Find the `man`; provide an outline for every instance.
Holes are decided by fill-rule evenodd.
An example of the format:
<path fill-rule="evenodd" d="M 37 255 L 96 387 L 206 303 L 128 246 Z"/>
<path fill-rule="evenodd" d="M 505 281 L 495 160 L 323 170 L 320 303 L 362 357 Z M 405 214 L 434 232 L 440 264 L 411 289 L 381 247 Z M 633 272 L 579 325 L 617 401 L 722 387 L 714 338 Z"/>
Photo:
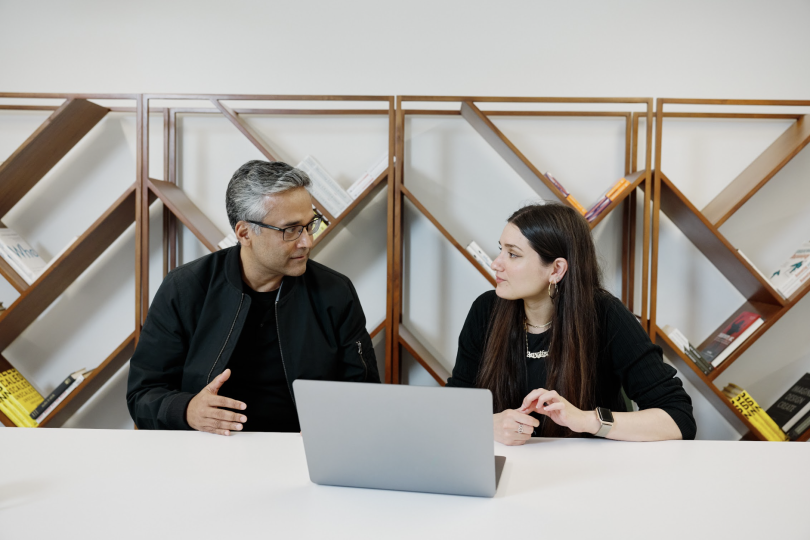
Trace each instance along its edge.
<path fill-rule="evenodd" d="M 140 429 L 194 429 L 228 436 L 231 431 L 300 431 L 292 387 L 295 378 L 379 382 L 376 360 L 357 293 L 348 278 L 308 258 L 313 236 L 322 221 L 313 211 L 310 193 L 311 182 L 306 173 L 281 162 L 249 161 L 235 172 L 226 191 L 226 211 L 240 245 L 203 257 L 169 272 L 156 294 L 130 365 L 127 401 L 132 418 Z"/>

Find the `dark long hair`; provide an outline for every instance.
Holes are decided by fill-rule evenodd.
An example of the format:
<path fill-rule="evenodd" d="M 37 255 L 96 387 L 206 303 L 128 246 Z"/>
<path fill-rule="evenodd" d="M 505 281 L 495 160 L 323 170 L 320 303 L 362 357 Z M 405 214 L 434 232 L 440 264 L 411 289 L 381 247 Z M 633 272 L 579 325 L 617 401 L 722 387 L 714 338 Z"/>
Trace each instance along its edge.
<path fill-rule="evenodd" d="M 547 374 L 546 388 L 557 392 L 575 406 L 583 410 L 595 409 L 595 364 L 598 345 L 598 320 L 595 297 L 603 292 L 595 249 L 587 221 L 574 209 L 560 204 L 529 205 L 516 211 L 507 221 L 518 228 L 546 266 L 559 257 L 568 261 L 568 270 L 556 286 L 548 357 L 546 358 Z M 482 361 L 477 380 L 477 386 L 492 390 L 496 412 L 520 407 L 526 388 L 526 347 L 524 300 L 506 300 L 498 297 L 495 301 L 489 322 Z M 542 436 L 563 437 L 571 433 L 567 430 L 550 421 L 543 423 Z"/>

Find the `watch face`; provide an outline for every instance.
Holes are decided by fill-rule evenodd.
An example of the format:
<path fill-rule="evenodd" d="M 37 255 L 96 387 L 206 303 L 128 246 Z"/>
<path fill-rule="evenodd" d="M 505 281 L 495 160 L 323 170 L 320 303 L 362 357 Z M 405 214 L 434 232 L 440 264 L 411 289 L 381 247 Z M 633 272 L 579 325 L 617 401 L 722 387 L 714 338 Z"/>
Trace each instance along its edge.
<path fill-rule="evenodd" d="M 614 423 L 614 418 L 612 412 L 608 409 L 599 407 L 597 409 L 600 419 L 604 422 Z"/>

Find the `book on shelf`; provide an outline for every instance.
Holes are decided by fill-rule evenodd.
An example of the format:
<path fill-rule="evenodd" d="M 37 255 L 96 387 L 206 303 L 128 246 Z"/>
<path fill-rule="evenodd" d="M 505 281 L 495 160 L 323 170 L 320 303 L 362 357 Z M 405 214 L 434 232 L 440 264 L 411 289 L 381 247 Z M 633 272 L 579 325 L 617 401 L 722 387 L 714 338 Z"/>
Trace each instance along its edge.
<path fill-rule="evenodd" d="M 21 236 L 11 229 L 3 226 L 0 230 L 0 254 L 6 261 L 20 276 L 29 285 L 33 283 L 47 266 L 40 256 Z"/>
<path fill-rule="evenodd" d="M 563 186 L 549 171 L 544 174 L 561 193 L 566 201 L 584 216 L 586 214 L 586 210 Z"/>
<path fill-rule="evenodd" d="M 388 153 L 386 152 L 356 181 L 345 191 L 354 199 L 357 199 L 388 167 Z"/>
<path fill-rule="evenodd" d="M 42 400 L 42 397 L 36 389 L 31 385 L 27 379 L 14 368 L 10 368 L 0 373 L 0 389 L 4 394 L 6 406 L 11 410 L 13 416 L 9 417 L 16 424 L 21 427 L 36 427 L 37 423 L 30 417 L 30 414 Z M 14 420 L 13 415 L 22 420 L 20 424 Z"/>
<path fill-rule="evenodd" d="M 681 331 L 667 324 L 663 329 L 664 333 L 678 346 L 681 348 L 684 353 L 704 374 L 708 375 L 714 368 L 710 362 L 706 360 L 696 348 L 692 345 Z"/>
<path fill-rule="evenodd" d="M 466 247 L 467 252 L 494 278 L 497 273 L 491 268 L 492 260 L 474 240 Z"/>
<path fill-rule="evenodd" d="M 629 181 L 624 178 L 621 178 L 609 188 L 598 198 L 596 203 L 584 214 L 586 219 L 590 222 L 594 221 L 613 201 L 617 199 L 626 188 L 631 185 Z"/>
<path fill-rule="evenodd" d="M 93 370 L 82 369 L 72 373 L 67 377 L 43 400 L 38 405 L 29 415 L 38 423 L 42 423 L 60 403 L 78 387 Z"/>
<path fill-rule="evenodd" d="M 810 411 L 805 416 L 798 420 L 798 421 L 789 432 L 788 436 L 790 440 L 797 440 L 803 435 L 810 429 Z"/>
<path fill-rule="evenodd" d="M 788 441 L 787 436 L 770 416 L 757 403 L 745 390 L 734 384 L 729 384 L 723 389 L 723 393 L 731 402 L 738 411 L 769 441 Z"/>
<path fill-rule="evenodd" d="M 334 216 L 338 216 L 350 205 L 353 200 L 351 196 L 337 183 L 320 163 L 313 157 L 308 155 L 295 167 L 302 170 L 310 177 L 312 184 L 312 195 Z"/>
<path fill-rule="evenodd" d="M 737 249 L 738 254 L 761 276 L 763 280 L 771 284 L 778 294 L 784 298 L 787 298 L 779 288 L 775 286 L 767 276 L 765 276 L 759 268 L 739 249 Z"/>
<path fill-rule="evenodd" d="M 771 274 L 770 281 L 772 284 L 782 296 L 786 298 L 792 295 L 799 287 L 810 279 L 810 241 L 803 244 L 775 271 Z"/>
<path fill-rule="evenodd" d="M 803 419 L 810 414 L 810 372 L 804 375 L 783 395 L 766 411 L 768 414 L 784 432 L 789 433 L 797 424 L 801 424 Z M 807 428 L 799 432 L 799 436 Z"/>
<path fill-rule="evenodd" d="M 314 232 L 313 236 L 313 240 L 318 238 L 328 227 L 326 220 L 322 220 L 319 227 L 317 231 Z"/>
<path fill-rule="evenodd" d="M 727 326 L 719 333 L 707 347 L 700 351 L 704 358 L 711 362 L 714 367 L 717 367 L 737 349 L 741 344 L 761 326 L 764 322 L 760 316 L 751 312 L 743 311 Z"/>

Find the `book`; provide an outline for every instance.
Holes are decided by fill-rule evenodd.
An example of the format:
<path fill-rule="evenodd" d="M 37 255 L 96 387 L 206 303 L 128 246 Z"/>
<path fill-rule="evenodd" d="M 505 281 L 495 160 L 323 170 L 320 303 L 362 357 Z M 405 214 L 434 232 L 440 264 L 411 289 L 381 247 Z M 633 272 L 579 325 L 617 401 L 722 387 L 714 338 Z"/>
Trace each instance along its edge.
<path fill-rule="evenodd" d="M 31 419 L 26 420 L 19 407 L 13 403 L 10 394 L 0 386 L 0 410 L 16 427 L 32 427 L 36 425 Z"/>
<path fill-rule="evenodd" d="M 810 372 L 804 375 L 766 411 L 769 415 L 784 432 L 788 432 L 803 418 L 810 412 Z"/>
<path fill-rule="evenodd" d="M 763 280 L 771 284 L 774 288 L 778 294 L 784 298 L 786 297 L 776 286 L 772 284 L 769 278 L 762 273 L 756 265 L 739 249 L 737 249 L 738 254 L 761 276 Z"/>
<path fill-rule="evenodd" d="M 19 371 L 13 368 L 0 372 L 0 383 L 14 398 L 20 402 L 26 411 L 26 415 L 30 414 L 39 404 L 43 399 L 41 395 Z"/>
<path fill-rule="evenodd" d="M 318 229 L 313 235 L 313 240 L 315 239 L 328 228 L 327 222 L 322 220 Z"/>
<path fill-rule="evenodd" d="M 787 441 L 787 436 L 770 417 L 745 390 L 734 384 L 729 384 L 723 389 L 723 393 L 731 402 L 738 411 L 769 441 Z"/>
<path fill-rule="evenodd" d="M 312 195 L 334 216 L 340 215 L 351 203 L 353 199 L 331 176 L 321 164 L 313 157 L 308 155 L 295 167 L 302 170 L 310 177 L 312 184 Z"/>
<path fill-rule="evenodd" d="M 788 436 L 790 440 L 796 440 L 800 438 L 810 427 L 810 412 L 800 419 L 798 421 L 789 432 Z"/>
<path fill-rule="evenodd" d="M 93 370 L 81 369 L 69 375 L 43 402 L 50 400 L 50 404 L 45 407 L 35 418 L 38 423 L 42 423 L 56 408 L 59 404 L 79 386 Z M 57 394 L 60 390 L 62 391 Z"/>
<path fill-rule="evenodd" d="M 717 367 L 741 345 L 764 321 L 755 313 L 744 311 L 737 316 L 731 323 L 720 332 L 706 348 L 700 351 L 703 357 L 710 361 L 713 366 Z"/>
<path fill-rule="evenodd" d="M 388 168 L 388 153 L 386 152 L 356 181 L 345 191 L 354 199 L 357 199 L 362 193 L 369 186 Z"/>
<path fill-rule="evenodd" d="M 770 280 L 773 285 L 784 298 L 789 297 L 804 283 L 810 279 L 810 241 L 803 244 L 775 271 L 771 274 Z"/>
<path fill-rule="evenodd" d="M 663 329 L 664 333 L 678 346 L 682 349 L 684 353 L 689 359 L 693 361 L 704 374 L 708 375 L 714 368 L 688 340 L 681 331 L 667 324 Z"/>
<path fill-rule="evenodd" d="M 16 369 L 12 368 L 0 373 L 0 394 L 2 394 L 5 407 L 4 413 L 19 427 L 36 427 L 37 423 L 28 417 L 29 412 L 35 407 L 41 397 L 38 393 Z"/>
<path fill-rule="evenodd" d="M 551 172 L 546 172 L 545 175 L 552 183 L 561 193 L 566 201 L 572 206 L 579 212 L 583 215 L 587 214 L 586 213 L 586 209 L 572 196 L 554 176 L 549 173 Z"/>
<path fill-rule="evenodd" d="M 492 260 L 474 240 L 465 248 L 468 252 L 493 278 L 497 273 L 491 268 Z"/>
<path fill-rule="evenodd" d="M 0 229 L 0 254 L 8 263 L 29 285 L 34 282 L 45 268 L 46 264 L 36 251 L 21 237 L 17 233 L 11 229 L 5 227 Z"/>
<path fill-rule="evenodd" d="M 627 187 L 631 185 L 629 181 L 624 178 L 621 178 L 609 188 L 585 214 L 586 221 L 593 221 L 615 200 L 616 200 L 619 196 Z"/>

